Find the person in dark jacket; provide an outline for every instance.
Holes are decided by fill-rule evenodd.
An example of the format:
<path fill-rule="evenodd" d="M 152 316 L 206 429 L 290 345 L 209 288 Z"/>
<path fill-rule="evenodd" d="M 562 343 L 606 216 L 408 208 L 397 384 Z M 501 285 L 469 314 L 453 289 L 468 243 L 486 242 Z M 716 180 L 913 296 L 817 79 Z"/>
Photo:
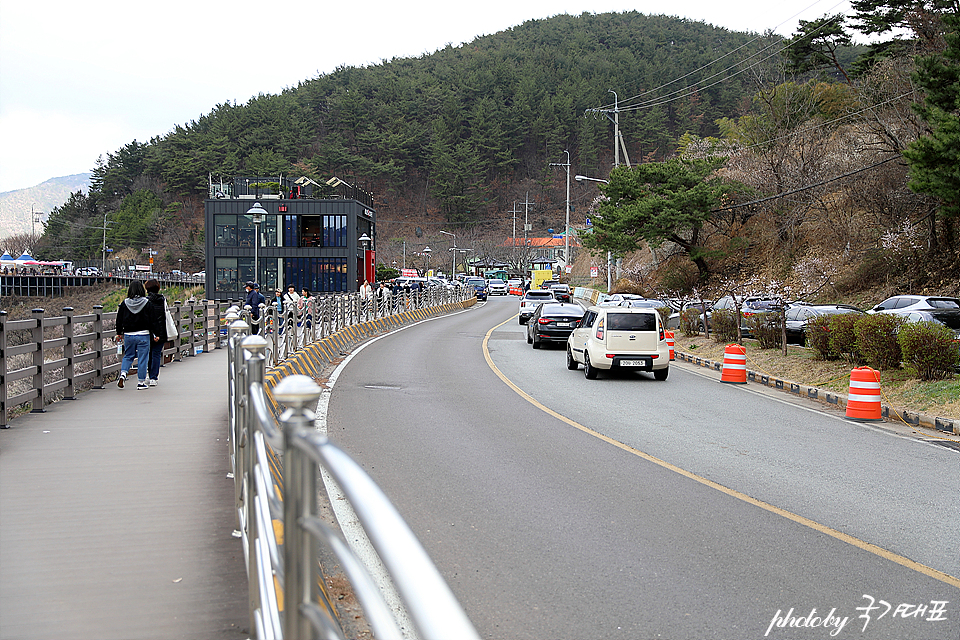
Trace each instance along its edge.
<path fill-rule="evenodd" d="M 146 381 L 149 364 L 150 335 L 158 331 L 164 321 L 162 314 L 158 317 L 146 296 L 146 292 L 142 282 L 135 280 L 129 286 L 126 299 L 119 305 L 116 321 L 117 341 L 123 341 L 124 348 L 118 387 L 123 387 L 134 358 L 138 361 L 137 373 L 138 381 L 137 389 L 146 389 L 148 386 Z"/>
<path fill-rule="evenodd" d="M 160 368 L 162 363 L 162 351 L 168 339 L 166 328 L 166 302 L 164 297 L 160 292 L 160 284 L 155 278 L 144 283 L 149 303 L 153 308 L 153 312 L 158 314 L 162 319 L 157 332 L 152 333 L 150 342 L 149 359 L 149 377 L 148 386 L 157 386 Z"/>
<path fill-rule="evenodd" d="M 259 284 L 249 281 L 245 285 L 246 293 L 245 305 L 251 306 L 251 317 L 253 321 L 252 334 L 260 334 L 261 323 L 259 322 L 260 314 L 260 304 L 265 302 L 265 298 L 259 291 Z"/>

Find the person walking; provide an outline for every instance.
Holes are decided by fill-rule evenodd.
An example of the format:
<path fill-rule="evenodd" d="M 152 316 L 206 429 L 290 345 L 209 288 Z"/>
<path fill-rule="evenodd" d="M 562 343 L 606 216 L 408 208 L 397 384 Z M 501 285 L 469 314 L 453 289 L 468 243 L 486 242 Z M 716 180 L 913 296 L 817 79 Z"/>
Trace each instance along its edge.
<path fill-rule="evenodd" d="M 164 321 L 162 314 L 158 317 L 148 299 L 142 282 L 135 280 L 128 287 L 127 298 L 119 305 L 116 321 L 117 342 L 123 341 L 123 355 L 118 387 L 122 389 L 134 359 L 137 359 L 138 390 L 149 388 L 146 381 L 149 365 L 150 335 L 159 331 Z"/>
<path fill-rule="evenodd" d="M 159 370 L 162 364 L 162 351 L 168 339 L 166 327 L 166 316 L 167 304 L 164 296 L 159 293 L 161 284 L 155 279 L 150 279 L 144 284 L 147 292 L 147 298 L 155 314 L 159 314 L 163 321 L 159 323 L 158 332 L 154 332 L 151 336 L 149 353 L 148 386 L 158 386 Z"/>
<path fill-rule="evenodd" d="M 261 332 L 260 311 L 260 304 L 265 303 L 265 299 L 259 291 L 259 285 L 252 281 L 248 281 L 245 285 L 246 295 L 245 306 L 251 306 L 252 334 L 258 334 Z"/>

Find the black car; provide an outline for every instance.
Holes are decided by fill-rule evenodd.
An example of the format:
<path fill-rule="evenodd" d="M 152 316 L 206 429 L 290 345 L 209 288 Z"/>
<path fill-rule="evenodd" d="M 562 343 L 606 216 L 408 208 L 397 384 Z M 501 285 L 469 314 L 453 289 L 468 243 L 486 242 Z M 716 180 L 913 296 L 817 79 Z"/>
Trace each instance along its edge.
<path fill-rule="evenodd" d="M 556 298 L 562 302 L 571 302 L 571 292 L 568 284 L 554 283 L 550 285 L 550 289 L 554 294 Z"/>
<path fill-rule="evenodd" d="M 854 306 L 841 304 L 831 305 L 791 305 L 786 311 L 786 337 L 788 343 L 805 344 L 806 338 L 806 326 L 808 321 L 815 317 L 823 315 L 832 315 L 853 313 L 858 314 L 864 314 L 864 311 Z"/>
<path fill-rule="evenodd" d="M 577 303 L 548 302 L 539 305 L 527 323 L 527 342 L 535 349 L 539 349 L 543 342 L 565 342 L 586 311 Z"/>

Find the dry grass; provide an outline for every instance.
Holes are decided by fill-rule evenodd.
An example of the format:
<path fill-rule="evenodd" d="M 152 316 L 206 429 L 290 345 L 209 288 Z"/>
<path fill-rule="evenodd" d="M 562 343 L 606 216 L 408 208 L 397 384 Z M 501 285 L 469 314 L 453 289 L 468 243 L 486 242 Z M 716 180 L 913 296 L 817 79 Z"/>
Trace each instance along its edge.
<path fill-rule="evenodd" d="M 744 340 L 748 368 L 773 377 L 846 394 L 848 390 L 850 370 L 855 366 L 843 361 L 825 361 L 816 359 L 813 350 L 790 345 L 786 359 L 780 349 L 760 349 L 754 340 Z M 881 387 L 887 403 L 894 407 L 917 411 L 944 418 L 960 419 L 960 376 L 954 376 L 950 379 L 936 382 L 922 382 L 911 377 L 908 371 L 881 371 Z M 677 350 L 722 363 L 725 345 L 702 336 L 686 337 L 677 331 L 675 339 Z"/>

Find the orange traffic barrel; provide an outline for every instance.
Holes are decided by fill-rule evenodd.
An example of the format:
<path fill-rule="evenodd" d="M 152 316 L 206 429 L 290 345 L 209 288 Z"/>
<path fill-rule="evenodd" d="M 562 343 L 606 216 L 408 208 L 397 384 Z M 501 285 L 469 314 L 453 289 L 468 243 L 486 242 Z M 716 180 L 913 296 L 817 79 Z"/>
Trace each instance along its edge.
<path fill-rule="evenodd" d="M 728 344 L 725 348 L 721 380 L 722 383 L 736 384 L 746 384 L 747 380 L 746 365 L 746 354 L 744 345 L 734 344 Z"/>
<path fill-rule="evenodd" d="M 669 360 L 674 362 L 675 358 L 675 343 L 674 332 L 669 331 L 665 332 L 665 333 L 668 346 L 669 350 Z"/>
<path fill-rule="evenodd" d="M 879 372 L 869 367 L 860 367 L 852 370 L 850 374 L 849 391 L 847 400 L 846 417 L 853 420 L 867 422 L 882 421 L 881 394 Z"/>

